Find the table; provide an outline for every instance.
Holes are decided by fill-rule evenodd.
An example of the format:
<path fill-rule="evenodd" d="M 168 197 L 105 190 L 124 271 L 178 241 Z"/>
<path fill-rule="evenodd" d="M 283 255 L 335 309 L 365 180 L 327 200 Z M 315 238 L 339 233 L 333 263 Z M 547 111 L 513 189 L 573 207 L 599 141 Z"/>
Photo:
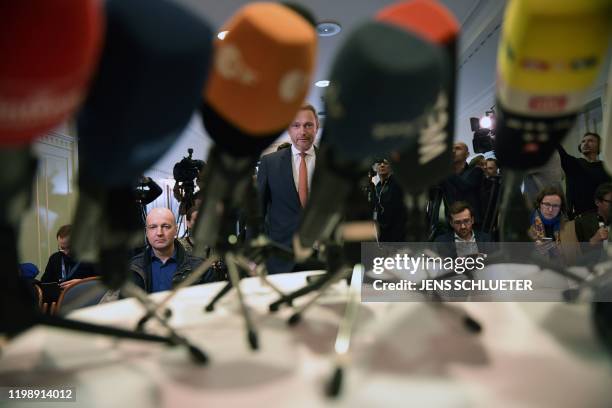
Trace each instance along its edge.
<path fill-rule="evenodd" d="M 209 366 L 198 366 L 192 362 L 184 348 L 130 341 L 118 341 L 109 338 L 38 327 L 18 336 L 4 348 L 0 360 L 0 385 L 52 387 L 67 386 L 76 387 L 77 401 L 63 406 L 76 407 L 200 407 L 223 406 L 307 407 L 326 406 L 354 407 L 385 406 L 486 407 L 612 407 L 612 367 L 609 357 L 594 336 L 590 323 L 589 304 L 569 305 L 558 303 L 456 303 L 449 306 L 462 308 L 483 324 L 483 333 L 469 334 L 448 308 L 422 303 L 361 303 L 352 345 L 351 366 L 345 379 L 343 395 L 335 402 L 324 397 L 323 388 L 333 371 L 333 346 L 347 293 L 347 285 L 343 282 L 334 286 L 318 305 L 308 311 L 298 326 L 290 329 L 285 322 L 291 311 L 283 308 L 278 314 L 269 314 L 266 306 L 277 297 L 255 277 L 241 281 L 260 336 L 260 351 L 249 351 L 236 295 L 232 292 L 221 301 L 213 313 L 203 313 L 203 308 L 224 283 L 218 283 L 185 288 L 169 303 L 173 311 L 171 324 L 194 343 L 206 350 L 211 358 Z M 143 309 L 132 299 L 76 310 L 70 318 L 127 328 L 135 327 Z M 304 285 L 307 273 L 273 275 L 270 279 L 285 292 Z M 41 403 L 18 403 L 19 407 L 41 407 Z M 160 329 L 150 321 L 151 332 Z M 153 299 L 160 299 L 164 293 L 151 295 Z"/>

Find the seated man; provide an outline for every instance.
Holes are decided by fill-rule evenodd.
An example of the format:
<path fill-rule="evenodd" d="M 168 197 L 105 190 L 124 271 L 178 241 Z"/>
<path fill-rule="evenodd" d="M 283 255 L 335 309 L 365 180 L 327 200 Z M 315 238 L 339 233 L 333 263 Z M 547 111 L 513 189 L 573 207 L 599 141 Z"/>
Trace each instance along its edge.
<path fill-rule="evenodd" d="M 585 244 L 581 246 L 583 252 L 590 252 L 594 250 L 601 250 L 608 239 L 610 221 L 610 213 L 612 201 L 612 183 L 607 182 L 598 186 L 595 192 L 594 201 L 597 210 L 586 212 L 578 216 L 575 220 L 575 227 L 577 240 Z"/>
<path fill-rule="evenodd" d="M 71 253 L 70 239 L 71 231 L 71 225 L 63 225 L 57 232 L 56 236 L 58 244 L 58 251 L 52 254 L 49 258 L 48 263 L 41 278 L 41 282 L 46 283 L 58 282 L 61 288 L 74 280 L 86 278 L 92 276 L 96 276 L 95 270 L 92 264 L 78 262 L 72 258 Z"/>
<path fill-rule="evenodd" d="M 452 257 L 473 255 L 481 253 L 490 253 L 490 246 L 491 238 L 489 234 L 482 232 L 473 230 L 474 222 L 474 218 L 471 207 L 468 203 L 462 201 L 458 201 L 450 206 L 449 210 L 450 216 L 449 222 L 453 231 L 437 237 L 434 241 L 440 244 L 437 245 L 438 251 L 441 256 L 447 256 Z"/>
<path fill-rule="evenodd" d="M 41 279 L 42 282 L 58 282 L 66 280 L 69 272 L 75 263 L 70 256 L 70 243 L 71 225 L 63 225 L 57 230 L 56 237 L 58 245 L 58 251 L 54 253 L 50 256 L 44 273 Z"/>
<path fill-rule="evenodd" d="M 202 259 L 188 254 L 176 238 L 177 228 L 173 213 L 167 208 L 154 208 L 148 214 L 146 220 L 146 234 L 149 245 L 143 253 L 137 255 L 131 259 L 129 268 L 132 272 L 132 278 L 134 283 L 149 293 L 159 292 L 171 289 L 173 285 L 183 280 L 202 263 Z M 213 270 L 208 270 L 197 283 L 207 283 L 216 280 Z"/>

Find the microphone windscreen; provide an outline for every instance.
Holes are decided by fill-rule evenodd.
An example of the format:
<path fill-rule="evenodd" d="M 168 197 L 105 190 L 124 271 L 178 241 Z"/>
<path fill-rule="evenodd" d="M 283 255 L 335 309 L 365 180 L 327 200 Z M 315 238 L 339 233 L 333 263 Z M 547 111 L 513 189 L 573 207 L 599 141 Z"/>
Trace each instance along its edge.
<path fill-rule="evenodd" d="M 366 22 L 353 31 L 339 52 L 333 64 L 325 100 L 327 116 L 313 177 L 312 189 L 293 247 L 311 247 L 315 241 L 328 238 L 344 214 L 346 200 L 375 157 L 392 155 L 407 151 L 419 153 L 419 132 L 448 78 L 444 77 L 448 63 L 443 49 L 418 36 L 412 34 L 401 28 L 381 22 Z"/>
<path fill-rule="evenodd" d="M 1 1 L 0 6 L 2 25 L 0 39 L 0 122 L 0 144 L 16 146 L 27 144 L 35 137 L 43 134 L 67 119 L 84 99 L 88 83 L 95 68 L 101 47 L 104 21 L 102 6 L 100 0 L 20 0 L 16 1 Z"/>
<path fill-rule="evenodd" d="M 107 186 L 119 186 L 134 182 L 136 178 L 157 161 L 172 145 L 188 123 L 201 98 L 201 90 L 208 73 L 212 44 L 212 31 L 208 24 L 173 2 L 162 0 L 146 2 L 139 0 L 110 0 L 106 2 L 108 23 L 107 35 L 100 66 L 86 101 L 78 117 L 77 128 L 80 139 L 79 147 L 80 179 L 95 179 Z"/>
<path fill-rule="evenodd" d="M 604 104 L 605 110 L 603 117 L 603 122 L 601 138 L 601 152 L 604 165 L 609 174 L 612 174 L 612 91 L 608 90 L 606 100 Z M 612 84 L 612 65 L 608 72 L 608 78 L 607 83 Z"/>
<path fill-rule="evenodd" d="M 209 108 L 217 116 L 244 133 L 244 138 L 267 138 L 274 133 L 280 135 L 288 126 L 303 103 L 308 90 L 314 66 L 317 40 L 314 28 L 301 16 L 289 8 L 280 4 L 262 2 L 244 6 L 221 29 L 229 31 L 223 40 L 217 39 L 214 44 L 214 60 L 210 76 L 204 91 L 204 99 Z M 217 142 L 226 135 L 209 132 L 211 137 Z M 208 129 L 210 116 L 204 115 L 204 126 Z M 234 140 L 233 144 L 238 145 L 242 140 Z"/>
<path fill-rule="evenodd" d="M 434 0 L 414 0 L 395 4 L 382 9 L 377 15 L 377 20 L 402 28 L 412 35 L 425 39 L 432 46 L 440 50 L 446 56 L 439 89 L 434 107 L 429 106 L 426 119 L 418 131 L 417 143 L 409 148 L 389 155 L 394 172 L 399 175 L 398 179 L 406 192 L 419 192 L 447 177 L 451 170 L 456 101 L 456 85 L 457 43 L 460 27 L 453 15 L 445 6 Z M 427 173 L 427 177 L 420 176 Z"/>
<path fill-rule="evenodd" d="M 508 3 L 504 19 L 502 35 L 498 49 L 497 80 L 497 106 L 496 155 L 501 165 L 509 168 L 526 169 L 542 165 L 547 162 L 556 147 L 573 125 L 576 114 L 583 106 L 604 62 L 608 50 L 612 4 L 606 0 L 579 0 L 559 2 L 548 0 L 541 1 L 513 0 Z"/>
<path fill-rule="evenodd" d="M 456 42 L 459 31 L 459 24 L 454 16 L 447 8 L 436 1 L 432 0 L 413 0 L 396 3 L 379 11 L 376 16 L 377 20 L 382 21 L 399 26 L 409 31 L 420 35 L 429 41 L 442 45 Z"/>
<path fill-rule="evenodd" d="M 335 160 L 348 163 L 361 162 L 366 168 L 375 157 L 417 146 L 419 128 L 423 124 L 426 112 L 433 106 L 438 96 L 448 63 L 442 50 L 425 40 L 394 26 L 377 22 L 367 22 L 353 31 L 338 53 L 331 69 L 330 82 L 325 98 L 327 116 L 321 144 L 329 144 L 335 153 Z"/>

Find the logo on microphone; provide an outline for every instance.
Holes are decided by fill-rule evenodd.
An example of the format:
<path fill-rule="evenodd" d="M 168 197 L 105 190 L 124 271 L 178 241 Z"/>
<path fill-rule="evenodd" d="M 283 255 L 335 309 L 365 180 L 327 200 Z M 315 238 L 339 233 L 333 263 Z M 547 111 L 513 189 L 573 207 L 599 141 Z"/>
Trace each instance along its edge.
<path fill-rule="evenodd" d="M 242 57 L 240 49 L 231 44 L 227 44 L 218 49 L 215 61 L 215 67 L 218 73 L 226 80 L 235 80 L 245 85 L 253 85 L 257 79 L 255 72 L 247 66 Z"/>
<path fill-rule="evenodd" d="M 46 123 L 51 119 L 53 119 L 72 111 L 81 101 L 83 96 L 80 90 L 74 89 L 67 92 L 46 91 L 39 92 L 26 98 L 13 100 L 0 97 L 0 124 L 5 127 L 18 129 L 27 126 L 34 126 Z"/>
<path fill-rule="evenodd" d="M 292 102 L 298 98 L 304 89 L 307 82 L 307 77 L 305 73 L 301 70 L 295 70 L 291 71 L 283 76 L 279 84 L 279 95 L 281 100 L 287 103 Z"/>
<path fill-rule="evenodd" d="M 419 137 L 419 164 L 423 166 L 443 153 L 448 150 L 447 137 L 447 133 L 445 129 L 449 120 L 449 116 L 447 111 L 448 105 L 448 98 L 444 92 L 441 92 L 430 114 L 427 118 L 425 126 L 421 130 Z"/>
<path fill-rule="evenodd" d="M 560 95 L 556 96 L 536 96 L 529 98 L 528 105 L 531 110 L 543 112 L 560 112 L 565 110 L 567 105 L 567 97 L 564 95 Z"/>

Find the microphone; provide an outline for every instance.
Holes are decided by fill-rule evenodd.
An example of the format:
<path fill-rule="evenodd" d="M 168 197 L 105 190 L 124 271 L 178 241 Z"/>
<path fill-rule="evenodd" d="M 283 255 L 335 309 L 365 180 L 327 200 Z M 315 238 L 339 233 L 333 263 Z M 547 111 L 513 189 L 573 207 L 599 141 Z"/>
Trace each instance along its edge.
<path fill-rule="evenodd" d="M 235 287 L 245 322 L 249 346 L 254 350 L 258 349 L 258 337 L 239 286 L 240 275 L 240 257 L 233 249 L 239 247 L 232 216 L 245 207 L 250 228 L 256 227 L 253 220 L 257 218 L 257 204 L 253 175 L 257 160 L 262 151 L 287 129 L 305 99 L 314 68 L 317 41 L 314 27 L 299 13 L 285 5 L 263 2 L 248 5 L 238 10 L 222 28 L 228 32 L 224 39 L 214 41 L 215 54 L 210 78 L 204 91 L 200 109 L 204 126 L 215 143 L 209 153 L 208 162 L 203 174 L 203 197 L 194 231 L 194 255 L 204 254 L 206 247 L 212 247 L 225 260 L 230 281 L 205 309 L 211 311 L 215 303 L 230 287 Z"/>
<path fill-rule="evenodd" d="M 404 200 L 409 213 L 408 218 L 406 241 L 427 241 L 429 237 L 425 208 L 429 199 L 424 193 L 427 189 L 443 180 L 452 172 L 452 152 L 456 102 L 456 86 L 457 44 L 459 32 L 459 24 L 453 15 L 447 8 L 436 1 L 428 0 L 415 0 L 395 4 L 382 9 L 377 15 L 378 20 L 401 28 L 424 39 L 443 53 L 446 58 L 435 104 L 428 112 L 426 119 L 414 134 L 415 143 L 407 148 L 389 157 L 394 172 L 398 175 L 397 179 L 406 193 Z"/>
<path fill-rule="evenodd" d="M 107 19 L 106 38 L 99 67 L 86 100 L 77 118 L 77 129 L 79 137 L 79 185 L 80 193 L 73 230 L 73 250 L 81 260 L 99 261 L 103 281 L 112 289 L 119 289 L 126 280 L 128 250 L 137 246 L 142 236 L 141 215 L 133 194 L 133 189 L 140 175 L 154 164 L 173 144 L 189 121 L 200 100 L 200 93 L 207 76 L 211 51 L 212 31 L 207 23 L 173 2 L 163 0 L 147 3 L 137 0 L 110 0 L 106 2 Z"/>
<path fill-rule="evenodd" d="M 200 92 L 207 77 L 210 62 L 212 30 L 208 24 L 172 1 L 160 0 L 147 4 L 137 0 L 110 0 L 105 3 L 108 17 L 106 40 L 100 65 L 85 103 L 79 114 L 77 125 L 79 136 L 85 144 L 79 155 L 80 161 L 85 161 L 87 165 L 81 172 L 82 178 L 96 178 L 103 173 L 102 183 L 107 186 L 124 185 L 127 178 L 134 183 L 140 174 L 154 164 L 176 140 L 188 123 L 201 98 Z M 105 152 L 105 160 L 100 160 L 100 152 Z M 117 161 L 122 165 L 108 165 Z"/>
<path fill-rule="evenodd" d="M 53 128 L 69 117 L 80 103 L 97 62 L 102 34 L 103 15 L 100 2 L 93 0 L 41 0 L 39 1 L 3 2 L 0 6 L 0 14 L 4 19 L 0 37 L 0 54 L 11 57 L 3 59 L 0 66 L 0 253 L 6 270 L 0 274 L 0 331 L 10 335 L 18 333 L 37 323 L 39 313 L 24 282 L 20 280 L 18 257 L 19 228 L 24 213 L 32 200 L 32 187 L 38 162 L 32 152 L 30 144 L 34 138 Z"/>
<path fill-rule="evenodd" d="M 528 241 L 529 212 L 524 199 L 519 192 L 522 181 L 522 171 L 545 164 L 573 124 L 603 63 L 608 48 L 610 5 L 604 1 L 575 1 L 559 4 L 550 1 L 532 2 L 521 0 L 511 0 L 506 9 L 502 33 L 498 50 L 497 79 L 497 119 L 495 149 L 500 165 L 505 168 L 500 212 L 503 216 L 500 227 L 501 238 L 505 241 Z"/>
<path fill-rule="evenodd" d="M 601 142 L 601 147 L 600 149 L 602 153 L 604 167 L 610 175 L 612 172 L 612 98 L 612 92 L 607 92 L 606 102 L 604 103 L 605 111 L 603 114 L 603 126 Z M 608 72 L 607 82 L 608 84 L 612 83 L 612 65 Z"/>
<path fill-rule="evenodd" d="M 312 184 L 312 191 L 298 232 L 294 237 L 294 249 L 301 258 L 308 257 L 315 241 L 328 239 L 343 215 L 346 198 L 377 156 L 387 155 L 392 156 L 417 145 L 416 133 L 425 119 L 427 112 L 434 104 L 440 89 L 445 61 L 443 52 L 426 41 L 397 27 L 379 22 L 366 22 L 351 33 L 336 57 L 331 70 L 330 85 L 325 96 L 327 118 L 322 137 Z"/>
<path fill-rule="evenodd" d="M 531 2 L 526 0 L 513 0 L 508 3 L 505 14 L 502 34 L 498 50 L 497 79 L 497 131 L 495 143 L 496 156 L 501 166 L 513 169 L 524 170 L 545 164 L 574 123 L 578 111 L 582 108 L 606 57 L 609 39 L 610 2 L 596 0 L 566 2 L 562 4 L 552 1 Z"/>
<path fill-rule="evenodd" d="M 29 0 L 31 1 L 5 2 L 0 6 L 0 14 L 3 18 L 2 33 L 0 37 L 0 54 L 5 56 L 0 65 L 0 140 L 4 146 L 24 146 L 37 136 L 41 135 L 69 118 L 84 98 L 86 89 L 96 65 L 102 40 L 103 18 L 101 2 L 97 0 Z"/>
<path fill-rule="evenodd" d="M 203 172 L 204 198 L 194 230 L 196 245 L 194 254 L 203 253 L 205 246 L 216 247 L 226 242 L 221 238 L 232 232 L 228 220 L 231 211 L 242 207 L 249 188 L 253 188 L 252 177 L 257 160 L 262 151 L 287 129 L 303 102 L 314 70 L 317 40 L 315 31 L 311 24 L 300 15 L 287 6 L 271 3 L 257 3 L 243 7 L 222 27 L 229 32 L 223 40 L 216 40 L 213 66 L 200 109 L 204 126 L 215 143 L 209 154 L 208 164 Z"/>

